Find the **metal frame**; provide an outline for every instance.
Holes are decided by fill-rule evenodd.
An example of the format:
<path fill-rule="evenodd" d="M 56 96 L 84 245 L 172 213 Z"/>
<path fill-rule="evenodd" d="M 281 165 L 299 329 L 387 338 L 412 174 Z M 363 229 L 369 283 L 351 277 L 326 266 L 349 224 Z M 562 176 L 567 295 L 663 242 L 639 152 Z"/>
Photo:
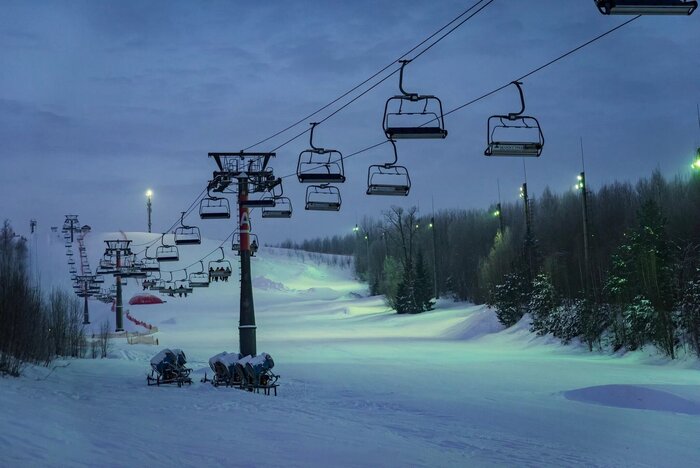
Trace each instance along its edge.
<path fill-rule="evenodd" d="M 314 128 L 319 124 L 312 121 L 309 140 L 310 148 L 303 151 L 299 154 L 297 168 L 297 176 L 300 183 L 342 183 L 346 180 L 342 153 L 336 150 L 317 147 L 313 143 Z"/>
<path fill-rule="evenodd" d="M 217 197 L 211 195 L 208 187 L 207 196 L 203 198 L 200 202 L 199 214 L 201 219 L 230 219 L 231 215 L 230 205 L 228 199 L 224 197 Z M 217 205 L 212 205 L 211 202 L 217 202 Z M 206 211 L 211 208 L 214 211 Z"/>
<path fill-rule="evenodd" d="M 184 217 L 186 212 L 182 212 L 180 221 L 180 225 L 173 230 L 175 245 L 197 245 L 201 244 L 201 234 L 199 228 L 195 226 L 188 226 L 184 224 Z"/>
<path fill-rule="evenodd" d="M 312 211 L 339 211 L 342 204 L 342 200 L 339 189 L 337 187 L 327 184 L 323 184 L 319 185 L 311 185 L 307 187 L 305 201 L 305 209 Z M 332 197 L 338 201 L 331 201 L 313 200 L 313 194 Z"/>
<path fill-rule="evenodd" d="M 163 233 L 161 237 L 161 245 L 156 248 L 156 258 L 160 264 L 160 262 L 170 262 L 179 261 L 179 252 L 177 246 L 173 245 L 165 244 L 164 239 L 165 233 Z"/>
<path fill-rule="evenodd" d="M 420 95 L 416 93 L 409 93 L 404 90 L 403 85 L 403 80 L 404 68 L 411 60 L 400 60 L 401 65 L 399 83 L 399 88 L 402 94 L 393 96 L 386 101 L 382 126 L 385 134 L 388 139 L 442 139 L 446 138 L 448 131 L 445 129 L 443 109 L 441 100 L 433 95 Z M 430 121 L 425 122 L 418 126 L 404 126 L 406 125 L 394 126 L 390 126 L 390 116 L 400 116 L 401 115 L 422 115 L 431 117 Z M 403 112 L 403 106 L 405 102 L 416 103 L 424 102 L 423 109 L 421 112 Z M 389 106 L 393 102 L 399 102 L 398 112 L 390 112 Z M 437 103 L 437 109 L 429 112 L 427 107 L 431 103 Z M 436 121 L 436 125 L 427 125 L 432 123 Z"/>
<path fill-rule="evenodd" d="M 513 112 L 506 115 L 493 115 L 488 118 L 487 123 L 487 147 L 483 154 L 486 156 L 506 156 L 529 157 L 540 157 L 545 143 L 543 132 L 538 121 L 535 117 L 524 115 L 525 107 L 525 102 L 521 82 L 514 81 L 510 83 L 516 86 L 519 93 L 521 108 L 519 112 Z M 497 129 L 509 129 L 519 128 L 537 129 L 538 141 L 519 141 L 495 140 L 494 135 Z M 498 122 L 493 126 L 494 120 Z"/>
<path fill-rule="evenodd" d="M 678 15 L 689 16 L 694 12 L 698 5 L 697 1 L 673 0 L 594 0 L 597 8 L 603 15 Z"/>

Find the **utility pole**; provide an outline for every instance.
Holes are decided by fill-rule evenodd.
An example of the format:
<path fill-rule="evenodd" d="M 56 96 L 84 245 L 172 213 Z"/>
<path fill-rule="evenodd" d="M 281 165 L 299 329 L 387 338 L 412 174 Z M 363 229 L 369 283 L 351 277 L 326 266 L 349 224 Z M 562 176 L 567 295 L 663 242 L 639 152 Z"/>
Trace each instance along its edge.
<path fill-rule="evenodd" d="M 496 210 L 494 213 L 495 216 L 498 217 L 499 223 L 499 231 L 502 237 L 504 231 L 503 216 L 501 207 L 501 203 L 499 201 L 496 206 Z"/>
<path fill-rule="evenodd" d="M 581 193 L 582 204 L 583 226 L 584 265 L 584 280 L 583 285 L 584 289 L 584 293 L 587 297 L 590 287 L 589 283 L 590 281 L 589 233 L 588 197 L 588 192 L 586 183 L 585 172 L 581 171 L 577 177 L 578 181 L 576 187 Z"/>
<path fill-rule="evenodd" d="M 432 215 L 429 226 L 432 232 L 433 254 L 433 269 L 434 295 L 435 299 L 439 299 L 438 280 L 437 257 L 438 251 L 437 253 L 436 232 L 436 227 L 434 217 Z"/>
<path fill-rule="evenodd" d="M 218 169 L 213 174 L 213 178 L 208 182 L 207 191 L 237 195 L 238 215 L 237 225 L 240 238 L 239 250 L 241 274 L 240 278 L 239 333 L 239 345 L 241 354 L 255 356 L 257 352 L 256 343 L 256 328 L 253 291 L 252 287 L 250 238 L 251 228 L 249 208 L 260 207 L 275 207 L 275 198 L 249 199 L 250 193 L 258 193 L 271 192 L 277 186 L 281 184 L 281 179 L 274 177 L 272 169 L 268 167 L 268 162 L 276 153 L 249 153 L 241 151 L 237 153 L 209 153 L 209 157 L 214 159 Z"/>
<path fill-rule="evenodd" d="M 118 332 L 124 331 L 123 324 L 123 305 L 122 296 L 121 273 L 121 262 L 122 256 L 128 256 L 133 254 L 130 248 L 131 240 L 105 240 L 107 247 L 104 254 L 110 256 L 115 256 L 115 270 L 113 274 L 115 278 L 116 294 L 116 299 L 115 320 L 116 324 L 115 331 Z"/>
<path fill-rule="evenodd" d="M 528 194 L 527 181 L 520 186 L 520 197 L 523 199 L 525 211 L 526 232 L 525 241 L 525 254 L 528 271 L 528 281 L 532 282 L 532 228 L 531 224 L 532 222 L 531 215 L 530 200 Z"/>
<path fill-rule="evenodd" d="M 146 193 L 147 199 L 147 207 L 148 229 L 148 233 L 152 233 L 151 229 L 152 225 L 151 223 L 152 205 L 152 192 L 149 188 Z"/>

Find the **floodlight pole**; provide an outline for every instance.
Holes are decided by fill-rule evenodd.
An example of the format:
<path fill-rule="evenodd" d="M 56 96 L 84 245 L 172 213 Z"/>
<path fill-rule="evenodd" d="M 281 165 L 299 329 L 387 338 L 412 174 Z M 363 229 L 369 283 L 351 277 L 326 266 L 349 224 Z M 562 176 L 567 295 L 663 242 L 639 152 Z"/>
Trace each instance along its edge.
<path fill-rule="evenodd" d="M 245 356 L 249 355 L 253 356 L 257 355 L 256 344 L 256 327 L 251 275 L 250 252 L 250 224 L 249 211 L 245 203 L 248 199 L 248 177 L 238 177 L 238 200 L 240 247 L 240 263 L 241 267 L 240 290 L 239 336 L 240 353 Z"/>
<path fill-rule="evenodd" d="M 151 233 L 152 231 L 151 229 L 152 225 L 151 221 L 152 207 L 151 193 L 149 189 L 149 192 L 147 192 L 147 206 L 148 226 L 148 233 Z"/>
<path fill-rule="evenodd" d="M 501 237 L 504 233 L 504 225 L 502 209 L 501 206 L 501 202 L 497 203 L 497 214 L 499 221 L 499 231 L 501 235 Z"/>
<path fill-rule="evenodd" d="M 590 277 L 589 242 L 589 226 L 588 203 L 588 193 L 585 172 L 581 172 L 578 177 L 579 181 L 579 187 L 581 191 L 582 197 L 583 232 L 584 260 L 584 294 L 588 296 L 589 290 Z"/>
<path fill-rule="evenodd" d="M 532 228 L 531 209 L 527 186 L 526 182 L 521 185 L 520 195 L 523 199 L 525 211 L 526 232 L 525 247 L 525 251 L 528 273 L 528 281 L 532 282 Z"/>
<path fill-rule="evenodd" d="M 430 224 L 431 229 L 432 233 L 433 253 L 433 267 L 434 295 L 435 299 L 439 299 L 438 280 L 437 257 L 436 231 L 436 227 L 434 217 L 431 217 Z"/>

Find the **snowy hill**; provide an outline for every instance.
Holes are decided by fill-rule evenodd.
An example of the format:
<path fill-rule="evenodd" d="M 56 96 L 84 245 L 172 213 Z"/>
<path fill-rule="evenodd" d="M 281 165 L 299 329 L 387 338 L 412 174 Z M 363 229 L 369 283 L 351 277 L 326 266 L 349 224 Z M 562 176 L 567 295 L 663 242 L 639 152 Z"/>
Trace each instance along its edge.
<path fill-rule="evenodd" d="M 282 382 L 276 399 L 198 382 L 208 370 L 207 359 L 220 351 L 238 351 L 238 321 L 237 260 L 229 248 L 223 249 L 235 272 L 228 283 L 216 283 L 185 298 L 168 298 L 165 304 L 127 306 L 128 299 L 141 290 L 132 279 L 124 290 L 125 306 L 136 319 L 158 326 L 159 346 L 127 344 L 125 339 L 116 339 L 109 359 L 59 361 L 55 370 L 31 367 L 21 379 L 0 379 L 0 466 L 201 466 L 207 464 L 234 466 L 686 466 L 697 463 L 697 436 L 700 432 L 700 374 L 691 362 L 652 366 L 642 352 L 613 358 L 531 336 L 525 323 L 504 331 L 487 307 L 441 301 L 436 310 L 415 316 L 398 316 L 387 309 L 381 297 L 367 297 L 366 287 L 352 278 L 352 272 L 289 250 L 262 248 L 252 263 L 259 351 L 272 354 Z M 185 388 L 146 387 L 149 359 L 163 347 L 180 347 L 187 353 L 195 383 Z M 69 284 L 62 242 L 47 243 L 41 263 L 43 285 Z M 213 252 L 207 260 L 216 260 L 219 241 L 204 240 L 201 246 L 181 247 L 181 261 L 163 268 L 182 268 Z M 104 249 L 104 240 L 122 233 L 88 234 L 87 249 L 93 265 Z M 90 301 L 93 328 L 105 320 L 115 321 L 109 306 Z M 125 233 L 137 245 L 156 237 L 141 233 Z M 132 332 L 140 327 L 125 320 Z"/>

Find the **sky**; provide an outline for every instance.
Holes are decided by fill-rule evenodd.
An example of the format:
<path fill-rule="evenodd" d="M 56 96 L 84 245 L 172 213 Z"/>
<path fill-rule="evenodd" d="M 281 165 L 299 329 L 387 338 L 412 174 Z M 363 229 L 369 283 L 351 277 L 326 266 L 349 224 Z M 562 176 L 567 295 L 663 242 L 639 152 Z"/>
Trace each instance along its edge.
<path fill-rule="evenodd" d="M 270 135 L 334 99 L 397 58 L 471 5 L 475 1 L 270 1 L 266 2 L 92 1 L 0 1 L 0 215 L 25 234 L 33 217 L 42 229 L 61 225 L 65 214 L 78 214 L 81 221 L 100 231 L 146 231 L 146 189 L 153 190 L 153 231 L 168 229 L 204 188 L 214 168 L 209 151 L 238 151 Z M 263 243 L 347 233 L 366 215 L 377 217 L 392 205 L 417 206 L 425 216 L 433 209 L 487 208 L 498 200 L 498 184 L 503 202 L 516 201 L 525 169 L 530 193 L 536 196 L 549 186 L 554 192 L 570 191 L 581 168 L 580 138 L 583 142 L 588 185 L 593 189 L 613 180 L 635 181 L 657 169 L 669 177 L 686 173 L 700 138 L 695 106 L 700 100 L 700 12 L 688 17 L 643 17 L 523 81 L 527 114 L 538 117 L 547 141 L 540 159 L 485 158 L 486 122 L 489 115 L 518 110 L 518 94 L 512 86 L 446 117 L 447 139 L 397 142 L 400 163 L 409 169 L 413 186 L 408 198 L 365 196 L 368 165 L 391 160 L 388 144 L 345 160 L 347 181 L 340 187 L 344 203 L 339 213 L 304 212 L 304 187 L 293 177 L 284 178 L 284 192 L 292 200 L 295 215 L 289 220 L 264 220 L 253 214 L 253 228 Z M 629 18 L 600 15 L 591 0 L 497 0 L 406 67 L 405 89 L 439 96 L 446 112 L 509 82 Z M 381 127 L 385 100 L 399 92 L 396 74 L 316 129 L 315 144 L 349 154 L 385 139 Z M 294 175 L 298 154 L 310 145 L 306 134 L 278 150 L 273 166 L 278 176 Z M 186 219 L 210 238 L 224 238 L 234 229 L 233 220 L 201 221 L 194 215 Z M 267 152 L 306 128 L 306 123 L 254 149 Z"/>

